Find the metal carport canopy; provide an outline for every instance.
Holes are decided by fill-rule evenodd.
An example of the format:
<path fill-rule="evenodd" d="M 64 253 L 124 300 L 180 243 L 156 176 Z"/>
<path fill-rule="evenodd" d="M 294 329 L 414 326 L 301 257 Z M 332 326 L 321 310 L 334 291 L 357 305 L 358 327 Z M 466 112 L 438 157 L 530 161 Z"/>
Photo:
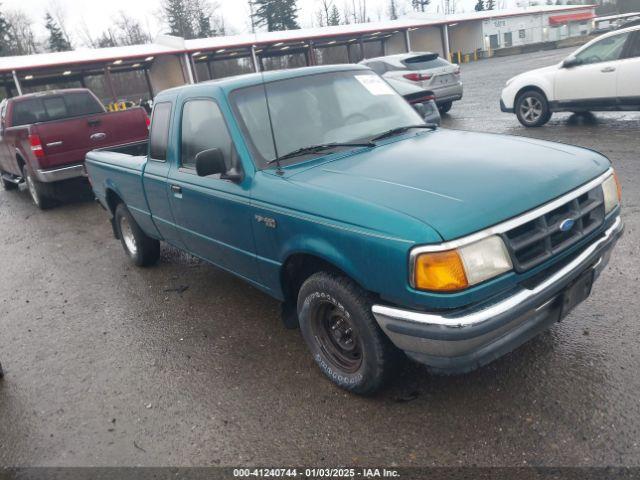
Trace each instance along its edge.
<path fill-rule="evenodd" d="M 172 54 L 184 52 L 184 48 L 176 48 L 155 43 L 151 44 L 95 49 L 82 49 L 71 51 L 7 57 L 0 57 L 0 72 L 6 72 L 52 68 L 73 65 L 104 63 L 111 63 L 118 60 L 137 59 L 143 59 L 168 54 Z"/>

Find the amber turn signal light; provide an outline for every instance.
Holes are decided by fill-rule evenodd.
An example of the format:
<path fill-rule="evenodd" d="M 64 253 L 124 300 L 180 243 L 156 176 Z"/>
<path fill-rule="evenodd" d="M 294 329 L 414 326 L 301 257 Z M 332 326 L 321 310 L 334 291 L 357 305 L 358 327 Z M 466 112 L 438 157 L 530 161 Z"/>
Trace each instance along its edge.
<path fill-rule="evenodd" d="M 615 170 L 613 174 L 617 190 L 618 201 L 621 202 L 622 200 L 622 189 L 620 181 L 616 171 Z"/>
<path fill-rule="evenodd" d="M 418 256 L 415 265 L 415 287 L 422 290 L 449 292 L 461 290 L 467 288 L 469 285 L 461 257 L 458 252 L 454 250 L 449 251 L 426 253 Z"/>

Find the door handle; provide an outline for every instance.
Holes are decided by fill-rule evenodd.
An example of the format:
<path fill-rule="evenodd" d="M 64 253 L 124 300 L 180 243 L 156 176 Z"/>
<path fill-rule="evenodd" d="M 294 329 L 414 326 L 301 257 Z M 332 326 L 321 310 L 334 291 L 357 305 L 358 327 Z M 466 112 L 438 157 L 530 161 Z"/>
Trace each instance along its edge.
<path fill-rule="evenodd" d="M 101 124 L 101 121 L 98 119 L 94 119 L 96 120 L 88 120 L 88 125 L 92 127 L 93 127 L 97 126 Z"/>
<path fill-rule="evenodd" d="M 615 67 L 606 67 L 600 70 L 602 71 L 600 72 L 605 73 L 609 73 L 617 71 Z"/>
<path fill-rule="evenodd" d="M 170 187 L 172 192 L 176 194 L 180 194 L 182 193 L 182 189 L 180 186 L 176 185 L 171 185 Z"/>

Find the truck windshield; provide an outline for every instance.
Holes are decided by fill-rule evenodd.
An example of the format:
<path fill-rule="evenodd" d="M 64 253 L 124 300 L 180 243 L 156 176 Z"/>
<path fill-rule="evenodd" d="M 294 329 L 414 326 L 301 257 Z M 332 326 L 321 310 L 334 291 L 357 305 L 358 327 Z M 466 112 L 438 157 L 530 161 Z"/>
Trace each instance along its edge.
<path fill-rule="evenodd" d="M 67 93 L 63 95 L 51 95 L 40 97 L 26 98 L 28 99 L 18 101 L 14 104 L 12 125 L 17 126 L 57 120 L 87 115 L 104 113 L 104 108 L 93 96 L 88 93 L 82 92 L 76 93 Z"/>
<path fill-rule="evenodd" d="M 231 100 L 237 118 L 260 168 L 265 168 L 277 156 L 281 157 L 302 148 L 333 143 L 352 143 L 365 140 L 393 128 L 424 123 L 412 107 L 385 82 L 372 71 L 355 70 L 351 71 L 324 73 L 289 79 L 238 89 L 232 93 Z M 264 88 L 266 88 L 276 147 L 272 137 Z M 293 163 L 304 160 L 306 155 L 287 158 L 284 163 Z"/>

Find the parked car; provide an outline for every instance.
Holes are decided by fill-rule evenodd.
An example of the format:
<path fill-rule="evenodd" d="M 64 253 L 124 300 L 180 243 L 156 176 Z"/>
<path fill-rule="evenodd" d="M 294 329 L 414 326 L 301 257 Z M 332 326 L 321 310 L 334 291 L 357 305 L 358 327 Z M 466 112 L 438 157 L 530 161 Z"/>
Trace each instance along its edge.
<path fill-rule="evenodd" d="M 559 64 L 527 72 L 508 80 L 502 92 L 500 104 L 502 112 L 515 113 L 520 123 L 526 127 L 538 127 L 547 123 L 554 112 L 625 111 L 640 109 L 640 25 L 602 35 L 583 46 Z"/>
<path fill-rule="evenodd" d="M 60 192 L 67 184 L 67 180 L 84 176 L 84 158 L 87 152 L 96 148 L 145 140 L 148 136 L 148 117 L 142 108 L 134 108 L 126 111 L 109 113 L 93 93 L 86 89 L 69 89 L 38 93 L 5 99 L 0 105 L 0 174 L 4 188 L 8 190 L 17 190 L 20 183 L 25 182 L 35 204 L 39 207 L 45 209 L 53 205 Z"/>
<path fill-rule="evenodd" d="M 409 103 L 423 118 L 426 123 L 437 125 L 441 125 L 441 118 L 438 107 L 435 102 L 435 96 L 432 91 L 427 91 L 417 86 L 391 78 L 386 79 L 387 83 Z"/>
<path fill-rule="evenodd" d="M 114 231 L 129 258 L 141 267 L 157 262 L 162 240 L 229 271 L 282 302 L 285 325 L 299 327 L 316 363 L 325 375 L 342 388 L 365 395 L 378 389 L 393 371 L 400 350 L 439 373 L 467 372 L 504 355 L 567 315 L 572 308 L 587 297 L 622 230 L 618 182 L 608 159 L 592 150 L 532 139 L 448 130 L 426 125 L 415 111 L 377 75 L 361 66 L 338 65 L 254 74 L 173 89 L 159 94 L 153 107 L 150 142 L 90 152 L 85 163 L 96 196 L 110 215 Z"/>
<path fill-rule="evenodd" d="M 387 80 L 392 79 L 411 84 L 432 92 L 436 96 L 436 101 L 441 113 L 447 113 L 452 107 L 453 102 L 461 99 L 463 95 L 463 86 L 460 76 L 460 67 L 440 57 L 437 53 L 425 52 L 411 52 L 362 60 L 360 64 L 367 66 Z"/>

